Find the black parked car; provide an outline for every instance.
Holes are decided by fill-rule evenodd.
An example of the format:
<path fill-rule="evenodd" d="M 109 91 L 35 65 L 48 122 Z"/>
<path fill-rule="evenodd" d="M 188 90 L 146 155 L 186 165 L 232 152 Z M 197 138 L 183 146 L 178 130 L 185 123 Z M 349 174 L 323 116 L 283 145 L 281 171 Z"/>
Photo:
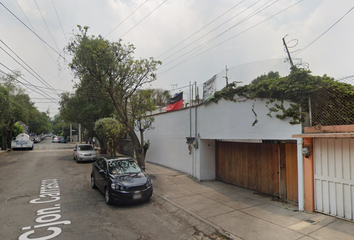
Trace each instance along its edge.
<path fill-rule="evenodd" d="M 148 176 L 138 165 L 134 160 L 128 157 L 101 157 L 93 163 L 91 177 L 91 187 L 100 189 L 105 194 L 105 202 L 109 205 L 113 203 L 128 203 L 144 201 L 148 201 L 152 195 L 153 189 L 151 180 Z"/>

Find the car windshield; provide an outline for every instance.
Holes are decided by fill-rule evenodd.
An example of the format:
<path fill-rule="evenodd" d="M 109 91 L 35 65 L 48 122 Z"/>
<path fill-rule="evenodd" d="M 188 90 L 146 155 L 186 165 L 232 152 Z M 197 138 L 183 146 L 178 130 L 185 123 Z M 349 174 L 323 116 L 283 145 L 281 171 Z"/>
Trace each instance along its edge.
<path fill-rule="evenodd" d="M 112 161 L 108 162 L 108 169 L 110 174 L 117 175 L 125 174 L 130 173 L 140 173 L 141 171 L 139 167 L 134 160 L 118 160 L 116 161 Z"/>
<path fill-rule="evenodd" d="M 89 150 L 93 150 L 93 147 L 89 145 L 85 146 L 80 146 L 79 145 L 78 150 L 84 151 Z"/>

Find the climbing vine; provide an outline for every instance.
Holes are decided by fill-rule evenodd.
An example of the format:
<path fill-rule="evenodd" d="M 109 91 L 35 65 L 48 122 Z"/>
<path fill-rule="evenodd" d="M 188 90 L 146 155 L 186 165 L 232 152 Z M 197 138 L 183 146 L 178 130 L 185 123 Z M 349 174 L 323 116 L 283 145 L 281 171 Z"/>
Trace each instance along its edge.
<path fill-rule="evenodd" d="M 310 71 L 293 67 L 290 74 L 285 77 L 279 77 L 279 74 L 274 74 L 272 71 L 271 77 L 263 76 L 259 82 L 259 78 L 248 85 L 242 86 L 237 86 L 238 81 L 231 83 L 221 90 L 216 92 L 213 101 L 217 103 L 221 98 L 231 101 L 244 101 L 248 99 L 254 99 L 258 98 L 267 99 L 267 105 L 269 112 L 267 115 L 271 117 L 274 112 L 279 119 L 292 118 L 289 124 L 299 124 L 304 121 L 309 111 L 309 98 L 318 92 L 325 90 L 330 93 L 332 98 L 323 104 L 330 104 L 330 106 L 337 104 L 336 109 L 341 107 L 335 102 L 338 102 L 337 97 L 354 98 L 354 90 L 353 86 L 345 83 L 341 83 L 334 81 L 334 79 L 327 76 L 313 76 Z M 256 119 L 254 122 L 253 126 L 258 122 L 257 115 L 254 110 L 254 103 L 252 109 Z M 290 107 L 284 107 L 284 101 L 290 102 Z M 243 100 L 239 100 L 235 96 L 243 97 Z M 342 118 L 348 118 L 348 116 L 342 116 Z M 333 113 L 330 112 L 326 114 L 333 114 Z M 352 106 L 354 110 L 354 102 Z"/>

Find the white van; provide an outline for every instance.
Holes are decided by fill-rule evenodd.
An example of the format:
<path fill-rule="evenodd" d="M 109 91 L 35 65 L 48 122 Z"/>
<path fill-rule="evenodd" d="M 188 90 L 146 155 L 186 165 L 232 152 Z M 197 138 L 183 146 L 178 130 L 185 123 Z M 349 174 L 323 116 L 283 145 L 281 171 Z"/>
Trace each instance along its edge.
<path fill-rule="evenodd" d="M 20 133 L 16 138 L 17 139 L 13 139 L 11 143 L 11 147 L 13 150 L 18 149 L 26 149 L 33 150 L 34 143 L 35 142 L 31 140 L 29 135 L 24 133 Z"/>

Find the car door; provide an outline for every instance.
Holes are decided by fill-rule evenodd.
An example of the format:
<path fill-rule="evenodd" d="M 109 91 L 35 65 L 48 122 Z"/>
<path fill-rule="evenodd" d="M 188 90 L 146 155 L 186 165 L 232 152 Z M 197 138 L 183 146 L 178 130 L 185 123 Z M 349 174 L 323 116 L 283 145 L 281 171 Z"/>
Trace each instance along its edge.
<path fill-rule="evenodd" d="M 76 159 L 77 156 L 77 145 L 74 147 L 73 156 L 76 160 L 77 158 Z"/>
<path fill-rule="evenodd" d="M 101 171 L 103 170 L 104 172 L 104 166 L 106 165 L 106 161 L 102 158 L 97 161 L 95 175 L 96 186 L 102 191 L 104 191 L 105 181 L 105 173 Z"/>

